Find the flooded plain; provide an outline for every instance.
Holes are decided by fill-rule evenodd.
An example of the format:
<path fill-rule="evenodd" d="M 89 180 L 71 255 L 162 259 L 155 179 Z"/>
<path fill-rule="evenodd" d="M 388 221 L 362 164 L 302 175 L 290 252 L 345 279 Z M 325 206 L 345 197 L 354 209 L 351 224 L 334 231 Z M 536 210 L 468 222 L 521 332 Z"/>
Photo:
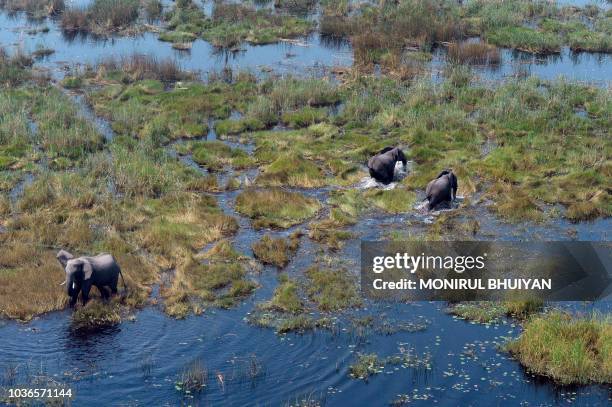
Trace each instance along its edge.
<path fill-rule="evenodd" d="M 272 329 L 254 327 L 246 321 L 258 302 L 269 299 L 278 283 L 276 267 L 265 266 L 250 277 L 260 286 L 254 294 L 233 310 L 208 309 L 201 315 L 178 320 L 165 316 L 154 290 L 148 307 L 134 313 L 132 320 L 94 333 L 75 333 L 70 327 L 70 310 L 42 316 L 27 324 L 0 320 L 0 375 L 0 383 L 5 387 L 26 385 L 36 378 L 74 390 L 74 405 L 99 405 L 102 396 L 106 405 L 352 405 L 356 400 L 365 405 L 384 405 L 392 402 L 433 405 L 605 405 L 610 403 L 610 387 L 596 385 L 575 387 L 559 386 L 530 374 L 499 348 L 508 338 L 518 336 L 521 325 L 507 318 L 492 324 L 473 324 L 447 314 L 445 302 L 391 304 L 366 302 L 362 310 L 341 315 L 333 327 L 300 334 L 277 335 Z M 94 38 L 90 36 L 66 36 L 51 18 L 33 22 L 21 14 L 9 15 L 0 11 L 0 47 L 30 51 L 45 47 L 56 51 L 38 62 L 36 68 L 48 71 L 57 81 L 73 69 L 106 56 L 139 53 L 175 58 L 183 68 L 205 74 L 226 68 L 247 69 L 260 74 L 330 75 L 334 67 L 352 66 L 353 58 L 349 42 L 330 42 L 316 34 L 296 41 L 261 46 L 245 45 L 235 52 L 220 52 L 204 40 L 196 39 L 190 51 L 175 51 L 169 43 L 158 41 L 156 32 L 129 37 Z M 574 53 L 565 48 L 558 56 L 542 57 L 502 49 L 502 64 L 473 68 L 482 80 L 497 82 L 511 77 L 535 75 L 545 79 L 566 78 L 609 88 L 612 75 L 610 54 Z M 472 238 L 482 240 L 609 240 L 611 218 L 574 224 L 561 219 L 538 224 L 502 222 L 481 205 L 464 208 L 460 216 L 477 218 L 481 226 Z M 358 276 L 360 240 L 387 239 L 394 234 L 417 234 L 427 229 L 432 217 L 415 212 L 393 215 L 371 211 L 348 230 L 354 235 L 333 257 Z M 238 219 L 239 229 L 232 241 L 236 249 L 253 258 L 251 246 L 270 230 L 255 230 L 248 219 L 234 210 L 238 190 L 214 194 L 223 212 Z M 366 381 L 351 379 L 347 369 L 358 353 L 375 353 L 382 357 L 396 357 L 397 363 L 387 363 Z M 201 393 L 187 394 L 176 389 L 181 372 L 191 363 L 200 359 L 206 370 L 207 385 Z M 289 276 L 298 277 L 322 251 L 320 245 L 303 235 L 299 249 L 285 270 Z M 73 99 L 106 138 L 114 137 L 110 125 L 86 106 L 82 95 L 74 94 Z M 604 302 L 596 304 L 549 304 L 561 307 L 572 307 L 575 313 L 610 312 L 610 304 Z M 430 63 L 432 77 L 440 74 L 445 63 L 445 50 L 440 47 Z M 298 189 L 326 203 L 330 188 Z M 234 175 L 253 181 L 257 171 L 218 174 L 221 184 Z M 354 322 L 366 316 L 374 316 L 378 323 L 366 327 Z M 253 145 L 224 141 L 253 154 Z M 304 225 L 273 232 L 273 236 L 285 236 Z M 187 164 L 199 168 L 188 155 L 179 157 Z M 378 187 L 365 181 L 363 187 Z M 213 131 L 206 139 L 217 139 Z M 14 198 L 24 189 L 21 183 Z"/>

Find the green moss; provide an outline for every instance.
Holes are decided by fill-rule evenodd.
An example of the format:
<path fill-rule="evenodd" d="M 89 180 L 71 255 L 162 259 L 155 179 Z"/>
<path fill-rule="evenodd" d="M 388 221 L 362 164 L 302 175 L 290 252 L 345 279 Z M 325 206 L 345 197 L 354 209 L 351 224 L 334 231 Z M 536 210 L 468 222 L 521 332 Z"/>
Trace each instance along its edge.
<path fill-rule="evenodd" d="M 315 199 L 306 197 L 302 194 L 284 191 L 280 189 L 271 189 L 269 190 L 247 190 L 238 195 L 236 202 L 236 210 L 252 219 L 253 226 L 257 228 L 286 228 L 300 223 L 313 216 L 320 210 L 321 206 L 319 202 Z"/>
<path fill-rule="evenodd" d="M 507 344 L 507 348 L 530 372 L 549 377 L 562 384 L 612 383 L 612 325 L 609 319 L 599 317 L 575 318 L 556 312 L 532 319 L 524 325 L 524 329 L 519 338 Z"/>

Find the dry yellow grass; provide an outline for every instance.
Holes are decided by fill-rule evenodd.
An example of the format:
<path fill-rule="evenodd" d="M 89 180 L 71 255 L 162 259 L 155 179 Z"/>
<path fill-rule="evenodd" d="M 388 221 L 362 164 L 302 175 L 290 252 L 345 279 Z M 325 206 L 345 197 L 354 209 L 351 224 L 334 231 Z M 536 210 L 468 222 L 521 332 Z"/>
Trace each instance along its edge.
<path fill-rule="evenodd" d="M 3 245 L 3 249 L 0 253 L 0 316 L 26 321 L 39 314 L 62 309 L 66 306 L 68 298 L 63 288 L 58 286 L 64 279 L 64 274 L 55 257 L 55 251 L 38 249 L 31 245 L 17 243 L 12 245 Z"/>

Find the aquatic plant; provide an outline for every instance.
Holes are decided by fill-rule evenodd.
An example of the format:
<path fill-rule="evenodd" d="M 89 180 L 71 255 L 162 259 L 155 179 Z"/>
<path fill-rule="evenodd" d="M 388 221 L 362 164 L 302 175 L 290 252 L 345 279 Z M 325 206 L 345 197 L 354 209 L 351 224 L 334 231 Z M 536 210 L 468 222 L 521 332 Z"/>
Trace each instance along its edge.
<path fill-rule="evenodd" d="M 171 82 L 194 79 L 195 75 L 187 71 L 183 70 L 176 60 L 171 58 L 165 58 L 159 59 L 154 56 L 135 53 L 129 55 L 119 57 L 111 56 L 105 57 L 96 62 L 92 68 L 95 71 L 111 76 L 120 72 L 124 74 L 128 75 L 128 79 L 132 82 L 147 80 L 158 80 L 164 82 Z"/>
<path fill-rule="evenodd" d="M 72 8 L 65 10 L 62 15 L 61 24 L 62 28 L 66 31 L 75 31 L 99 33 L 106 33 L 123 30 L 131 26 L 137 19 L 139 15 L 140 4 L 140 0 L 95 0 L 85 8 Z"/>
<path fill-rule="evenodd" d="M 63 11 L 65 7 L 65 3 L 64 0 L 0 0 L 0 8 L 3 8 L 11 12 L 27 12 L 32 18 L 41 19 L 47 16 L 59 13 Z"/>
<path fill-rule="evenodd" d="M 558 36 L 525 27 L 507 27 L 488 32 L 485 39 L 490 42 L 499 46 L 510 47 L 522 51 L 540 54 L 555 53 L 560 52 L 561 46 L 561 42 Z"/>
<path fill-rule="evenodd" d="M 562 384 L 612 383 L 612 325 L 609 318 L 596 315 L 588 317 L 575 317 L 557 312 L 552 312 L 532 319 L 527 322 L 519 338 L 508 343 L 505 348 L 524 366 L 532 373 L 549 377 Z"/>
<path fill-rule="evenodd" d="M 336 311 L 344 309 L 357 307 L 361 305 L 361 300 L 356 288 L 354 281 L 346 270 L 341 269 L 337 270 L 322 268 L 316 266 L 307 270 L 305 273 L 310 282 L 307 291 L 309 298 L 316 303 L 320 310 L 325 311 Z"/>
<path fill-rule="evenodd" d="M 458 43 L 451 43 L 448 48 L 448 57 L 452 62 L 457 63 L 482 65 L 487 64 L 499 64 L 501 60 L 499 49 L 483 42 L 460 42 Z"/>
<path fill-rule="evenodd" d="M 307 197 L 299 193 L 289 192 L 279 189 L 260 190 L 248 189 L 236 197 L 236 210 L 252 219 L 253 226 L 258 229 L 271 227 L 276 228 L 286 228 L 298 224 L 315 215 L 320 210 L 321 205 L 316 199 Z"/>
<path fill-rule="evenodd" d="M 298 231 L 292 234 L 288 239 L 282 238 L 274 238 L 267 234 L 262 237 L 259 241 L 253 243 L 252 247 L 255 257 L 264 263 L 272 264 L 280 268 L 286 267 L 290 260 L 290 256 L 294 254 L 298 247 L 300 238 L 302 233 Z"/>
<path fill-rule="evenodd" d="M 185 366 L 178 379 L 175 384 L 175 389 L 180 392 L 188 394 L 201 392 L 207 386 L 208 380 L 208 372 L 204 364 L 200 359 L 196 359 Z"/>
<path fill-rule="evenodd" d="M 447 311 L 463 319 L 480 323 L 492 323 L 499 322 L 503 316 L 510 316 L 521 319 L 524 319 L 541 310 L 543 306 L 543 301 L 536 299 L 530 299 L 526 300 L 506 301 L 486 301 L 459 303 L 452 306 Z"/>
<path fill-rule="evenodd" d="M 274 0 L 274 7 L 282 9 L 292 13 L 302 14 L 313 10 L 317 4 L 317 0 Z"/>
<path fill-rule="evenodd" d="M 97 300 L 93 300 L 84 306 L 79 308 L 73 313 L 72 320 L 72 328 L 76 330 L 91 330 L 116 325 L 121 322 L 121 318 L 117 304 L 112 303 L 106 304 Z"/>
<path fill-rule="evenodd" d="M 284 185 L 308 188 L 312 188 L 320 186 L 325 183 L 323 173 L 317 165 L 297 154 L 285 154 L 279 156 L 277 159 L 264 168 L 262 172 L 256 179 L 256 183 L 260 185 L 271 186 L 284 186 Z"/>
<path fill-rule="evenodd" d="M 160 0 L 144 0 L 144 4 L 143 6 L 147 17 L 150 21 L 158 18 L 162 15 L 163 8 L 162 4 Z"/>
<path fill-rule="evenodd" d="M 214 6 L 210 27 L 205 30 L 202 35 L 215 46 L 227 48 L 235 46 L 244 41 L 256 44 L 265 44 L 277 42 L 281 39 L 292 38 L 305 35 L 311 31 L 313 26 L 310 21 L 296 17 L 279 15 L 268 9 L 257 10 L 244 4 L 218 2 Z"/>
<path fill-rule="evenodd" d="M 275 290 L 272 299 L 268 302 L 261 305 L 264 309 L 293 314 L 301 314 L 304 310 L 304 305 L 302 300 L 298 294 L 298 286 L 297 282 L 286 277 L 286 275 L 282 275 L 278 278 L 280 283 Z M 283 331 L 287 331 L 290 329 L 286 329 Z"/>
<path fill-rule="evenodd" d="M 219 141 L 203 141 L 201 142 L 195 142 L 188 145 L 187 149 L 192 151 L 193 160 L 197 163 L 205 167 L 211 171 L 216 171 L 221 170 L 225 165 L 230 166 L 236 169 L 242 169 L 254 166 L 254 161 L 244 150 L 237 148 L 232 148 Z"/>
<path fill-rule="evenodd" d="M 379 360 L 378 356 L 374 353 L 370 354 L 359 354 L 356 363 L 349 365 L 349 374 L 352 378 L 366 380 L 369 376 L 380 373 L 384 366 L 383 362 Z"/>
<path fill-rule="evenodd" d="M 0 85 L 2 88 L 11 87 L 15 87 L 30 79 L 32 75 L 30 71 L 26 69 L 33 64 L 33 60 L 30 56 L 25 54 L 23 51 L 19 50 L 12 55 L 8 54 L 5 49 L 0 47 Z"/>

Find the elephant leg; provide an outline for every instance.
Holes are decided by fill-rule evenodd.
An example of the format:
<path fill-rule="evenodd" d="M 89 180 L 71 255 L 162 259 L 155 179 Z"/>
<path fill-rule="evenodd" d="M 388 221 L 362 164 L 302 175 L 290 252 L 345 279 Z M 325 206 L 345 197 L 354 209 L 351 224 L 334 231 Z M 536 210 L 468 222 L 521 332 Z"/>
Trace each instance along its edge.
<path fill-rule="evenodd" d="M 103 300 L 107 300 L 109 297 L 110 296 L 108 291 L 105 286 L 99 285 L 101 286 L 96 286 L 101 294 Z"/>
<path fill-rule="evenodd" d="M 431 196 L 433 197 L 429 198 L 428 209 L 430 211 L 435 209 L 436 207 L 441 201 L 438 196 Z"/>
<path fill-rule="evenodd" d="M 70 298 L 69 303 L 70 308 L 74 308 L 76 304 L 78 296 L 78 292 L 76 295 L 72 295 Z"/>
<path fill-rule="evenodd" d="M 89 282 L 84 282 L 82 288 L 82 304 L 85 306 L 89 299 L 89 294 L 91 289 L 91 285 L 93 285 Z"/>
<path fill-rule="evenodd" d="M 114 282 L 114 283 L 110 285 L 111 294 L 114 295 L 116 295 L 118 291 L 117 288 L 117 282 Z"/>

